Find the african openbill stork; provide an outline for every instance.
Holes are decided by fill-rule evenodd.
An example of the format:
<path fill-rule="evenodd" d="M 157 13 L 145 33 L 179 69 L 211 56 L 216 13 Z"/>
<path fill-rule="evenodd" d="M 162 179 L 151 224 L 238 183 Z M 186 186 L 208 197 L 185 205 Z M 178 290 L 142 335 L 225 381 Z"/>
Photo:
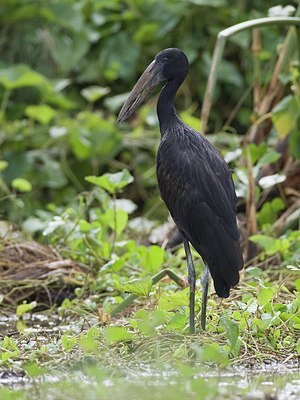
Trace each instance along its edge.
<path fill-rule="evenodd" d="M 236 197 L 230 169 L 222 157 L 206 138 L 184 123 L 177 115 L 174 106 L 174 99 L 177 91 L 187 75 L 189 66 L 188 59 L 182 51 L 176 48 L 169 48 L 158 53 L 139 79 L 122 108 L 118 117 L 118 122 L 122 122 L 131 116 L 134 112 L 143 102 L 148 94 L 159 82 L 167 81 L 158 98 L 157 111 L 161 134 L 161 140 L 157 155 L 157 177 L 160 194 L 171 214 L 174 221 L 182 235 L 186 255 L 188 270 L 188 279 L 190 287 L 190 334 L 195 332 L 194 310 L 196 277 L 189 242 L 193 245 L 204 261 L 204 272 L 202 278 L 202 287 L 201 327 L 205 331 L 207 295 L 210 275 L 213 279 L 216 292 L 219 297 L 225 298 L 229 296 L 230 288 L 238 284 L 239 278 L 239 272 L 243 266 L 242 252 L 239 241 L 240 237 L 236 219 Z"/>

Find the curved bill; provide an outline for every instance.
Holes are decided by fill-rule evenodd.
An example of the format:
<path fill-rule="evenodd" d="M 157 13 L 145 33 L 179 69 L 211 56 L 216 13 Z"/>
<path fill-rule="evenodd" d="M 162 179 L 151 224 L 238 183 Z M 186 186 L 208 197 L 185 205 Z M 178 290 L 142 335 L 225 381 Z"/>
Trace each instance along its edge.
<path fill-rule="evenodd" d="M 130 93 L 128 97 L 121 110 L 117 119 L 117 123 L 121 123 L 130 117 L 134 112 L 143 102 L 151 91 L 157 84 L 163 80 L 160 65 L 154 60 L 146 69 L 137 82 Z"/>

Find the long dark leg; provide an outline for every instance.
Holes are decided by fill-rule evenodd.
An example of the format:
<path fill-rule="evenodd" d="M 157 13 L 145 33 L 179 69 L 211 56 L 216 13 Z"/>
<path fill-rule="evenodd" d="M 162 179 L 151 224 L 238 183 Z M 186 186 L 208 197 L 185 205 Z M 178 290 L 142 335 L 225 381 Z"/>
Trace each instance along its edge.
<path fill-rule="evenodd" d="M 202 298 L 201 317 L 201 326 L 204 331 L 206 328 L 206 317 L 207 299 L 208 289 L 210 277 L 210 273 L 208 268 L 206 264 L 204 264 L 204 271 L 203 275 L 201 279 L 202 285 Z"/>
<path fill-rule="evenodd" d="M 189 320 L 190 327 L 189 325 L 190 334 L 194 334 L 195 332 L 195 313 L 194 309 L 195 299 L 195 286 L 196 276 L 190 249 L 189 242 L 185 239 L 183 239 L 186 256 L 188 269 L 188 280 L 190 288 L 190 294 L 189 305 L 190 309 Z"/>

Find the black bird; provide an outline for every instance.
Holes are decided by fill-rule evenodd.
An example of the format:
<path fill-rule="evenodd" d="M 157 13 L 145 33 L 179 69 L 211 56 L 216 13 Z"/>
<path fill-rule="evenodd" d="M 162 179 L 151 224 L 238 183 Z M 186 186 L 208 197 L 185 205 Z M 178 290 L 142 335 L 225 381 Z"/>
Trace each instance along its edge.
<path fill-rule="evenodd" d="M 167 81 L 158 98 L 157 111 L 161 134 L 161 140 L 157 155 L 157 174 L 158 184 L 161 196 L 170 212 L 174 221 L 182 235 L 186 254 L 188 270 L 188 279 L 190 287 L 190 334 L 195 332 L 194 312 L 195 290 L 195 271 L 190 250 L 190 242 L 204 260 L 204 273 L 202 277 L 203 290 L 202 295 L 201 322 L 202 329 L 205 330 L 206 320 L 206 310 L 208 286 L 210 275 L 213 279 L 216 292 L 219 297 L 225 298 L 229 296 L 230 288 L 238 284 L 239 278 L 239 272 L 243 266 L 242 252 L 239 241 L 240 237 L 236 219 L 236 197 L 230 169 L 222 157 L 206 138 L 184 123 L 177 115 L 174 106 L 174 99 L 177 91 L 187 75 L 189 67 L 188 59 L 182 51 L 176 48 L 168 48 L 157 54 L 153 62 L 148 66 L 132 90 L 118 117 L 118 122 L 122 122 L 131 116 L 134 112 L 143 102 L 148 94 L 159 82 Z"/>

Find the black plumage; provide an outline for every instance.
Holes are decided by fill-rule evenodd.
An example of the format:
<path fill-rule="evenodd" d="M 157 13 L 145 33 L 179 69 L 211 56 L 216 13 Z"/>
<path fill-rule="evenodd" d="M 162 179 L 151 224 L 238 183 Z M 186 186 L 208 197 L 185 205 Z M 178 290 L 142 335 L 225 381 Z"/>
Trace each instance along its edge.
<path fill-rule="evenodd" d="M 222 157 L 206 138 L 184 123 L 177 115 L 174 106 L 174 99 L 177 91 L 187 75 L 188 69 L 188 60 L 182 51 L 174 48 L 164 50 L 157 55 L 154 60 L 145 71 L 131 92 L 118 117 L 119 122 L 127 119 L 144 100 L 151 89 L 162 81 L 167 81 L 160 94 L 157 105 L 157 110 L 160 126 L 161 140 L 157 156 L 157 176 L 159 189 L 162 197 L 183 237 L 187 258 L 190 289 L 190 332 L 194 333 L 194 306 L 195 272 L 189 247 L 190 242 L 201 256 L 205 265 L 205 270 L 203 280 L 202 309 L 201 324 L 205 330 L 205 320 L 208 282 L 210 273 L 213 279 L 215 289 L 218 296 L 225 298 L 229 296 L 230 288 L 236 285 L 239 280 L 239 272 L 243 266 L 243 262 L 239 239 L 239 233 L 236 220 L 236 197 L 230 169 Z"/>

